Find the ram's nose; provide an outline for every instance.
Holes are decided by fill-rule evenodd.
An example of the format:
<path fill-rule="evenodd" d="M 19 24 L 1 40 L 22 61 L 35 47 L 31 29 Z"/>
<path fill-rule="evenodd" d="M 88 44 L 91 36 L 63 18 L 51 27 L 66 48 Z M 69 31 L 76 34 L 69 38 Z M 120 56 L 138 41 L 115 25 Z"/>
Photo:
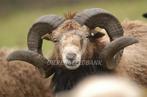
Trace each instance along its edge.
<path fill-rule="evenodd" d="M 66 56 L 67 59 L 71 62 L 73 62 L 76 58 L 76 54 L 74 53 L 68 53 Z"/>

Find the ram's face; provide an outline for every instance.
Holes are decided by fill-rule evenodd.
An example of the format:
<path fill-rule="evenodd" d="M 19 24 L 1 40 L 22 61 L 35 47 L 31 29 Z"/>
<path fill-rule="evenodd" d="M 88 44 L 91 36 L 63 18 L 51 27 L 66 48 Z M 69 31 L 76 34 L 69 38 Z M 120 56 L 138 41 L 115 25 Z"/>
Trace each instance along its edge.
<path fill-rule="evenodd" d="M 85 36 L 84 38 L 85 35 L 79 34 L 82 33 L 77 30 L 74 30 L 64 33 L 60 39 L 59 43 L 60 47 L 60 50 L 63 62 L 66 68 L 71 69 L 75 69 L 79 67 L 81 62 L 81 57 L 85 49 L 87 44 L 87 40 Z"/>
<path fill-rule="evenodd" d="M 77 69 L 80 65 L 82 60 L 84 59 L 85 60 L 84 56 L 88 56 L 87 50 L 92 52 L 95 47 L 93 46 L 89 47 L 91 43 L 91 45 L 95 43 L 95 39 L 96 40 L 105 35 L 106 34 L 101 33 L 95 29 L 91 30 L 86 26 L 84 24 L 83 26 L 79 25 L 76 21 L 68 20 L 66 21 L 50 34 L 45 35 L 45 37 L 44 38 L 52 41 L 56 43 L 54 44 L 57 44 L 55 48 L 59 48 L 58 52 L 59 56 L 62 56 L 59 58 L 57 55 L 58 59 L 60 59 L 61 59 L 65 67 L 71 70 Z M 92 55 L 94 53 L 90 52 L 88 52 Z"/>
<path fill-rule="evenodd" d="M 87 54 L 87 50 L 89 51 L 93 51 L 94 47 L 95 48 L 92 44 L 96 42 L 93 41 L 98 41 L 96 40 L 103 36 L 104 36 L 104 34 L 99 32 L 95 30 L 92 30 L 95 32 L 89 31 L 89 29 L 85 26 L 77 26 L 79 27 L 75 29 L 71 29 L 65 30 L 65 27 L 63 30 L 59 29 L 55 30 L 52 35 L 54 41 L 55 39 L 57 46 L 56 48 L 59 48 L 59 52 L 61 56 L 62 57 L 60 57 L 63 63 L 66 68 L 72 70 L 76 69 L 80 66 L 81 62 L 84 59 L 85 60 L 84 56 L 90 56 L 88 55 Z M 93 52 L 89 52 L 91 53 Z M 66 27 L 67 29 L 67 26 Z M 90 45 L 91 44 L 91 47 Z"/>

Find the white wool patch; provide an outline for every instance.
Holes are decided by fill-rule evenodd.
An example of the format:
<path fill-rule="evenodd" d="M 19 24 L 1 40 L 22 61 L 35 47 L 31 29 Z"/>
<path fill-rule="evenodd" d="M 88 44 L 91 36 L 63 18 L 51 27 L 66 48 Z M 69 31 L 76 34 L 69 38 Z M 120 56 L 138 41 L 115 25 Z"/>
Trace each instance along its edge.
<path fill-rule="evenodd" d="M 130 81 L 123 79 L 115 77 L 103 77 L 101 78 L 95 77 L 88 79 L 87 80 L 82 82 L 74 89 L 72 93 L 74 96 L 71 97 L 140 97 L 140 93 L 139 93 L 140 91 L 138 87 L 133 83 L 130 82 Z"/>

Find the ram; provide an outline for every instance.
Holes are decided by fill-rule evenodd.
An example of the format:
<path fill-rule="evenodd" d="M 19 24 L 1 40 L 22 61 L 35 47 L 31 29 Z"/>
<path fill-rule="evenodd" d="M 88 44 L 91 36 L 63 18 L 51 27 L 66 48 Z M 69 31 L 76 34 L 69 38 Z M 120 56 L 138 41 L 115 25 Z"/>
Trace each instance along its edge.
<path fill-rule="evenodd" d="M 81 12 L 77 13 L 70 13 L 65 16 L 66 18 L 54 15 L 47 15 L 40 18 L 32 25 L 28 34 L 28 45 L 29 51 L 21 51 L 23 50 L 13 52 L 12 54 L 8 56 L 8 61 L 20 60 L 28 62 L 37 67 L 40 71 L 46 78 L 54 74 L 52 79 L 51 86 L 54 92 L 56 93 L 61 91 L 70 89 L 74 86 L 81 80 L 87 76 L 93 75 L 110 74 L 122 74 L 126 77 L 127 76 L 131 78 L 141 84 L 147 87 L 147 60 L 146 62 L 147 54 L 147 34 L 146 30 L 147 26 L 141 26 L 137 24 L 125 24 L 123 31 L 123 27 L 117 19 L 117 18 L 108 12 L 102 9 L 98 8 L 94 8 L 90 9 L 87 9 Z M 42 49 L 42 45 L 43 39 L 51 40 L 54 44 L 54 50 L 52 55 L 48 60 L 43 56 Z M 107 35 L 100 31 L 96 31 L 97 27 L 104 29 L 107 33 Z M 139 40 L 139 44 L 133 44 L 138 42 Z M 125 46 L 127 48 L 124 50 Z"/>

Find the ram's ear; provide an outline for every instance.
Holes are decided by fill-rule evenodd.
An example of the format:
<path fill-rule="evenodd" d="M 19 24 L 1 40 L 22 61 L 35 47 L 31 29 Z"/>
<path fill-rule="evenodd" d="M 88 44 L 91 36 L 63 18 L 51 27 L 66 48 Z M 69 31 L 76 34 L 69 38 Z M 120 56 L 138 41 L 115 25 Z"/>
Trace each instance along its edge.
<path fill-rule="evenodd" d="M 93 39 L 97 39 L 102 37 L 106 35 L 102 32 L 95 30 L 91 30 L 90 32 L 90 36 L 89 34 L 88 38 Z"/>
<path fill-rule="evenodd" d="M 50 36 L 48 33 L 44 35 L 40 38 L 47 40 L 51 40 L 51 36 L 50 38 L 51 34 Z"/>
<path fill-rule="evenodd" d="M 100 38 L 104 36 L 105 34 L 101 32 L 98 32 L 94 33 L 95 34 L 92 33 L 90 34 L 94 34 L 92 35 L 94 36 L 91 35 L 91 37 L 96 38 Z"/>
<path fill-rule="evenodd" d="M 51 32 L 50 34 L 48 33 L 44 35 L 40 38 L 47 40 L 54 42 L 58 42 L 59 40 L 55 38 L 54 39 Z"/>

